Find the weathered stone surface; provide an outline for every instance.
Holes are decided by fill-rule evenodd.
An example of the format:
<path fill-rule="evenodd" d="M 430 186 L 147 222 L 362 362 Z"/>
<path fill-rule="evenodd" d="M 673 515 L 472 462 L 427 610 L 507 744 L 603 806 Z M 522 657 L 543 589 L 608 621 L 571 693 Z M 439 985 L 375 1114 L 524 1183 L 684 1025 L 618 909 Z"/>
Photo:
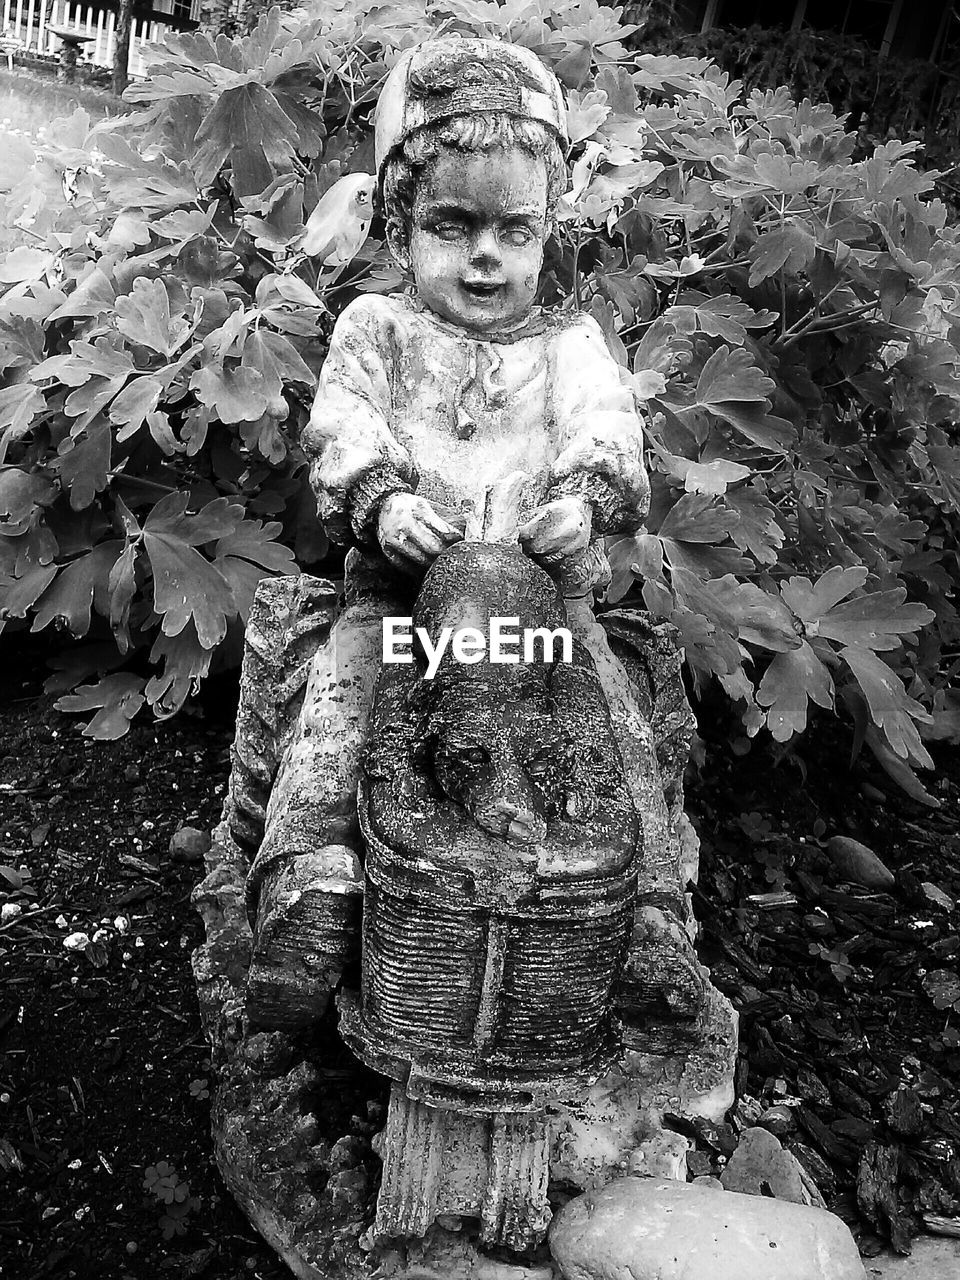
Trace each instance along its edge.
<path fill-rule="evenodd" d="M 686 1159 L 691 1146 L 690 1140 L 678 1133 L 667 1130 L 663 1130 L 642 1142 L 629 1158 L 628 1171 L 631 1175 L 686 1181 Z"/>
<path fill-rule="evenodd" d="M 190 826 L 183 826 L 172 835 L 169 844 L 169 852 L 174 861 L 189 863 L 196 862 L 202 862 L 204 856 L 210 848 L 211 840 L 209 832 Z"/>
<path fill-rule="evenodd" d="M 764 1128 L 753 1128 L 743 1132 L 738 1146 L 720 1178 L 726 1190 L 756 1196 L 769 1195 L 799 1204 L 808 1202 L 799 1163 L 782 1146 L 778 1139 Z"/>
<path fill-rule="evenodd" d="M 857 1248 L 843 1221 L 820 1209 L 734 1193 L 717 1194 L 715 1189 L 670 1181 L 624 1178 L 570 1201 L 555 1218 L 549 1235 L 550 1248 L 565 1280 L 866 1280 Z"/>
<path fill-rule="evenodd" d="M 345 966 L 359 951 L 363 874 L 356 853 L 344 845 L 327 845 L 323 849 L 302 854 L 289 865 L 265 878 L 260 891 L 255 947 L 247 984 L 247 1014 L 253 1024 L 294 1031 L 316 1022 L 324 1013 Z"/>
<path fill-rule="evenodd" d="M 766 1129 L 777 1138 L 782 1138 L 796 1129 L 796 1120 L 792 1108 L 783 1104 L 777 1104 L 768 1108 L 762 1113 L 757 1122 L 762 1128 Z"/>
<path fill-rule="evenodd" d="M 842 836 L 834 836 L 827 841 L 826 848 L 835 865 L 846 878 L 867 888 L 883 890 L 892 888 L 895 882 L 894 876 L 872 849 L 857 840 Z"/>
<path fill-rule="evenodd" d="M 724 1191 L 723 1185 L 719 1179 L 711 1175 L 700 1175 L 692 1180 L 692 1185 L 701 1186 L 712 1191 L 720 1192 Z"/>
<path fill-rule="evenodd" d="M 734 1102 L 733 1076 L 737 1052 L 737 1015 L 727 999 L 710 987 L 707 1008 L 690 1030 L 675 1034 L 672 1040 L 664 1033 L 656 1050 L 627 1049 L 618 1065 L 573 1104 L 556 1108 L 552 1122 L 551 1176 L 581 1188 L 626 1172 L 630 1154 L 645 1139 L 662 1129 L 662 1115 L 701 1116 L 719 1123 Z"/>

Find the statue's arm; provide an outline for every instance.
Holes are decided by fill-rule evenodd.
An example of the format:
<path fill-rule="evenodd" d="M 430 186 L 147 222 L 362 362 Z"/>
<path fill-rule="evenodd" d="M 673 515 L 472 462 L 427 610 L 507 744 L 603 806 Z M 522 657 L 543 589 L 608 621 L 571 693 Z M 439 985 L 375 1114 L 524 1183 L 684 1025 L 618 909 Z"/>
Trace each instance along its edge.
<path fill-rule="evenodd" d="M 552 484 L 546 499 L 568 496 L 581 497 L 591 505 L 593 533 L 603 534 L 635 531 L 643 522 L 649 507 L 649 484 L 643 460 L 642 427 L 632 392 L 622 381 L 619 367 L 610 353 L 598 323 L 584 314 L 558 335 L 554 354 L 553 405 L 561 449 L 552 468 Z"/>
<path fill-rule="evenodd" d="M 391 431 L 391 365 L 397 351 L 397 332 L 387 299 L 363 297 L 350 304 L 337 320 L 302 443 L 310 465 L 310 480 L 318 501 L 318 513 L 335 540 L 365 546 L 375 545 L 377 518 L 382 501 L 391 493 L 413 491 L 418 480 L 414 465 Z"/>

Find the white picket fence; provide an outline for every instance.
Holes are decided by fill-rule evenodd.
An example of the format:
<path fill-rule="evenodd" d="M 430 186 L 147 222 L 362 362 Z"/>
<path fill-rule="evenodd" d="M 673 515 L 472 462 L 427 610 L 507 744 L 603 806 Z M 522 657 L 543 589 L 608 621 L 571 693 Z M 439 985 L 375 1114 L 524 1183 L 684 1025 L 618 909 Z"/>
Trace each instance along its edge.
<path fill-rule="evenodd" d="M 2 0 L 3 10 L 2 43 L 4 52 L 32 51 L 43 54 L 57 52 L 62 42 L 50 31 L 50 26 L 68 28 L 93 38 L 82 48 L 81 59 L 105 67 L 112 67 L 116 35 L 116 13 L 75 0 Z M 128 72 L 131 77 L 143 77 L 146 73 L 145 45 L 159 42 L 171 26 L 159 19 L 135 19 L 132 23 Z M 154 0 L 154 10 L 173 11 L 173 0 Z M 190 17 L 198 21 L 201 0 L 191 0 Z"/>

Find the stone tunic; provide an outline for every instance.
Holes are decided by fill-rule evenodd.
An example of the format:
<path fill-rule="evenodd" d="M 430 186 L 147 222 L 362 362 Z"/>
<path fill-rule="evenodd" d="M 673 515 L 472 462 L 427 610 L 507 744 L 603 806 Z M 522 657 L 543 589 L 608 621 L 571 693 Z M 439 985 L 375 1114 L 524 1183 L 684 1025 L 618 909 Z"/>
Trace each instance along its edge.
<path fill-rule="evenodd" d="M 649 491 L 642 456 L 642 429 L 633 398 L 594 318 L 579 313 L 534 311 L 522 325 L 507 333 L 477 337 L 440 319 L 414 297 L 366 295 L 351 303 L 337 321 L 303 444 L 312 464 L 311 479 L 325 526 L 340 541 L 375 547 L 374 519 L 381 498 L 393 490 L 413 489 L 448 513 L 468 514 L 490 485 L 518 470 L 530 475 L 519 509 L 523 519 L 545 498 L 579 492 L 592 501 L 595 533 L 638 528 L 647 510 Z"/>

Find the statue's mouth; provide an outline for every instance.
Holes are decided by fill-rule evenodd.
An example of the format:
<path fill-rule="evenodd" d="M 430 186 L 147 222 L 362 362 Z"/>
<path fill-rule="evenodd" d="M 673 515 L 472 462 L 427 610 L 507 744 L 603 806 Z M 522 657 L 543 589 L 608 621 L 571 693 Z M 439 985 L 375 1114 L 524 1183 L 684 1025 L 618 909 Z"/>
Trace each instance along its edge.
<path fill-rule="evenodd" d="M 494 296 L 503 288 L 502 283 L 494 281 L 464 281 L 462 286 L 465 292 L 474 297 L 481 298 L 489 298 Z"/>

